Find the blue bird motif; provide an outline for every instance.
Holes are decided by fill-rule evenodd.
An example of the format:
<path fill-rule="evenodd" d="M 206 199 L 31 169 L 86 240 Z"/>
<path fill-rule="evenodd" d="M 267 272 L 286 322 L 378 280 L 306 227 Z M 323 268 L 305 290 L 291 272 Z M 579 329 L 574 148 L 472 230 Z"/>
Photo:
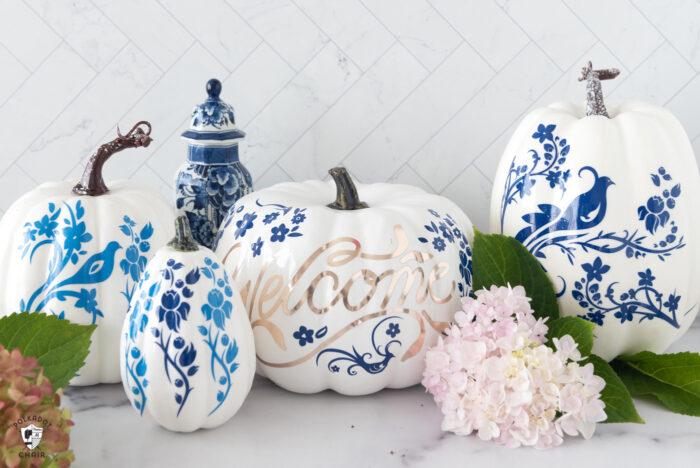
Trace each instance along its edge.
<path fill-rule="evenodd" d="M 607 207 L 607 188 L 615 183 L 608 176 L 599 176 L 595 169 L 589 166 L 585 166 L 578 171 L 579 178 L 584 171 L 589 172 L 594 176 L 594 183 L 590 189 L 572 200 L 564 211 L 551 204 L 538 204 L 539 212 L 526 214 L 521 218 L 529 225 L 517 233 L 516 239 L 529 247 L 534 242 L 554 232 L 569 231 L 578 231 L 588 229 L 596 226 L 605 218 Z"/>
<path fill-rule="evenodd" d="M 121 248 L 120 243 L 111 240 L 103 251 L 92 255 L 75 274 L 55 286 L 55 289 L 68 285 L 77 284 L 92 284 L 104 281 L 111 276 L 114 266 L 114 258 L 117 250 Z"/>

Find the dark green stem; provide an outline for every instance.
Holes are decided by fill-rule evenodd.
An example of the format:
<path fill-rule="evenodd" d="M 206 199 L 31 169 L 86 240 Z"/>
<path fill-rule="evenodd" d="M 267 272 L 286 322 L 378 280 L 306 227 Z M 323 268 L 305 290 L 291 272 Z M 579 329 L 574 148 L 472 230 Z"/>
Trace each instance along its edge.
<path fill-rule="evenodd" d="M 336 201 L 327 205 L 329 207 L 333 209 L 344 210 L 354 210 L 368 208 L 368 205 L 360 200 L 355 186 L 347 170 L 343 167 L 336 167 L 329 170 L 329 173 L 334 180 L 337 190 Z"/>
<path fill-rule="evenodd" d="M 199 247 L 192 235 L 187 217 L 184 215 L 179 215 L 175 221 L 175 236 L 167 245 L 179 252 L 189 252 L 198 250 Z"/>

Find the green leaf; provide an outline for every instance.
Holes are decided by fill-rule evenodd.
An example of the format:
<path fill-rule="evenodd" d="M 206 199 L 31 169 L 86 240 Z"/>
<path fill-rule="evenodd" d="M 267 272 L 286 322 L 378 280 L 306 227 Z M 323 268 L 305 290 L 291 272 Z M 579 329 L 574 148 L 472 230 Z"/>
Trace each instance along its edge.
<path fill-rule="evenodd" d="M 542 267 L 532 254 L 518 241 L 514 238 L 498 234 L 483 234 L 475 229 L 475 235 L 473 249 L 473 264 L 474 290 L 488 288 L 492 285 L 501 286 L 513 286 L 520 285 L 524 287 L 528 296 L 532 299 L 531 304 L 536 317 L 546 317 L 554 319 L 559 317 L 559 313 L 556 294 L 550 281 Z"/>
<path fill-rule="evenodd" d="M 35 356 L 39 365 L 43 367 L 45 376 L 49 378 L 55 390 L 66 386 L 84 364 L 89 351 L 90 338 L 97 325 L 80 325 L 52 316 L 41 313 L 22 312 L 10 315 L 0 319 L 0 343 L 8 350 L 19 348 L 24 357 Z"/>
<path fill-rule="evenodd" d="M 571 335 L 574 340 L 578 345 L 578 349 L 583 357 L 587 356 L 591 353 L 594 339 L 593 332 L 595 324 L 586 320 L 576 317 L 561 317 L 556 319 L 547 321 L 547 325 L 549 328 L 547 335 L 548 340 L 547 344 L 551 347 L 553 347 L 552 339 L 567 335 Z"/>
<path fill-rule="evenodd" d="M 644 423 L 644 420 L 638 414 L 628 389 L 612 367 L 605 360 L 594 354 L 590 354 L 581 364 L 592 363 L 594 366 L 594 374 L 602 378 L 607 383 L 601 393 L 601 399 L 606 404 L 605 411 L 607 416 L 606 423 L 625 423 L 629 422 L 640 423 Z"/>
<path fill-rule="evenodd" d="M 653 396 L 669 409 L 677 413 L 700 417 L 700 354 L 687 352 L 672 354 L 663 354 L 659 355 L 648 351 L 646 351 L 630 356 L 621 357 L 613 361 L 613 366 L 633 396 Z"/>

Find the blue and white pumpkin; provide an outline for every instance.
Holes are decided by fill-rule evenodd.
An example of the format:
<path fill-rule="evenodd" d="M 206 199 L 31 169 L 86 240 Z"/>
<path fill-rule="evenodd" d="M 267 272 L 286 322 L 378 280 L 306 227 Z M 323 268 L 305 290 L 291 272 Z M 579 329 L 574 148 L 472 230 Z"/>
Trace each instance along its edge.
<path fill-rule="evenodd" d="M 71 381 L 72 386 L 119 382 L 119 335 L 131 297 L 148 260 L 156 249 L 165 244 L 172 235 L 173 214 L 169 204 L 157 191 L 127 180 L 112 181 L 107 189 L 101 177 L 102 165 L 111 154 L 129 147 L 147 146 L 151 138 L 136 125 L 128 134 L 102 146 L 90 160 L 80 184 L 70 181 L 45 183 L 22 196 L 10 206 L 0 223 L 0 283 L 2 287 L 0 316 L 19 311 L 35 311 L 58 316 L 80 324 L 96 324 L 89 353 L 85 364 Z"/>
<path fill-rule="evenodd" d="M 227 421 L 239 410 L 251 387 L 255 371 L 255 355 L 252 331 L 239 295 L 230 283 L 224 269 L 212 251 L 194 242 L 186 216 L 177 218 L 176 236 L 172 242 L 159 250 L 150 262 L 133 296 L 130 310 L 123 326 L 120 351 L 122 381 L 129 399 L 136 410 L 169 430 L 186 432 L 219 426 Z"/>
<path fill-rule="evenodd" d="M 558 103 L 533 111 L 521 122 L 506 148 L 495 178 L 491 207 L 491 230 L 517 237 L 538 259 L 558 289 L 562 314 L 584 318 L 596 324 L 594 352 L 607 359 L 644 350 L 662 352 L 685 332 L 696 316 L 700 294 L 696 275 L 700 261 L 700 225 L 696 219 L 700 208 L 700 177 L 691 144 L 678 120 L 668 110 L 645 103 L 632 101 L 610 106 L 609 118 L 600 94 L 600 83 L 589 83 L 589 109 L 569 103 Z M 614 71 L 594 70 L 590 66 L 584 70 L 584 79 L 590 79 L 591 72 L 614 77 Z"/>
<path fill-rule="evenodd" d="M 335 182 L 310 181 L 302 183 L 285 183 L 255 192 L 239 200 L 222 225 L 216 250 L 241 294 L 254 331 L 259 372 L 287 390 L 309 394 L 329 389 L 348 395 L 369 394 L 385 388 L 402 388 L 417 384 L 421 379 L 426 349 L 437 341 L 456 311 L 461 310 L 461 297 L 471 293 L 471 252 L 468 239 L 472 234 L 472 224 L 460 208 L 447 199 L 410 186 L 390 184 L 358 185 L 357 190 L 344 168 L 330 170 Z"/>

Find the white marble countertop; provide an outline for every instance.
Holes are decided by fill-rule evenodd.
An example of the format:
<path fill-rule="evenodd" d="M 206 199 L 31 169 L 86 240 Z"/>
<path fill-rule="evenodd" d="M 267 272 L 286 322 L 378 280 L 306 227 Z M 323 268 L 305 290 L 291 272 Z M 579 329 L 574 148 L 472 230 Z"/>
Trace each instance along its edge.
<path fill-rule="evenodd" d="M 700 419 L 673 414 L 654 402 L 637 400 L 637 409 L 647 424 L 601 424 L 590 441 L 569 437 L 561 447 L 545 451 L 524 448 L 512 450 L 471 437 L 460 437 L 440 431 L 440 412 L 421 386 L 400 390 L 386 390 L 366 397 L 346 397 L 330 392 L 313 395 L 301 395 L 288 392 L 257 376 L 253 388 L 246 402 L 234 418 L 219 428 L 187 434 L 173 433 L 140 419 L 129 404 L 120 384 L 67 389 L 64 404 L 73 411 L 74 426 L 71 433 L 71 446 L 76 454 L 76 467 L 202 467 L 206 466 L 265 467 L 380 467 L 407 466 L 426 467 L 447 466 L 549 466 L 586 467 L 619 466 L 652 467 L 667 466 L 680 467 L 700 465 Z M 700 327 L 695 326 L 669 351 L 700 350 Z"/>

